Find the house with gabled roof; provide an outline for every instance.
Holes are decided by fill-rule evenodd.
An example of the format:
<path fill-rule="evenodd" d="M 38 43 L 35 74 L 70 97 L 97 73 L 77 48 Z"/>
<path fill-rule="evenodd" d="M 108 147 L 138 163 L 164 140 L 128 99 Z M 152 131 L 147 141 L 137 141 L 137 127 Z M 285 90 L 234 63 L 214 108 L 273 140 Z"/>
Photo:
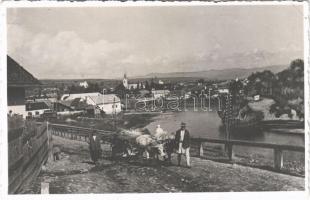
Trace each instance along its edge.
<path fill-rule="evenodd" d="M 96 106 L 97 107 L 101 110 L 105 112 L 107 114 L 116 114 L 120 112 L 121 112 L 121 102 L 119 97 L 118 97 L 114 94 L 104 94 L 106 95 L 102 95 L 88 96 L 86 100 L 87 104 Z"/>
<path fill-rule="evenodd" d="M 25 94 L 26 89 L 34 87 L 37 87 L 41 85 L 40 81 L 37 79 L 30 73 L 22 67 L 22 66 L 9 56 L 7 56 L 7 95 L 8 111 L 9 113 L 22 115 L 24 118 L 28 115 L 27 114 L 25 103 Z"/>
<path fill-rule="evenodd" d="M 103 111 L 107 114 L 116 114 L 120 112 L 121 112 L 121 102 L 119 97 L 114 94 L 104 94 L 104 95 L 98 92 L 94 92 L 96 93 L 87 93 L 69 94 L 65 94 L 60 98 L 64 101 L 71 101 L 75 99 L 85 100 L 88 105 L 91 105 L 95 107 L 93 108 L 99 109 Z"/>

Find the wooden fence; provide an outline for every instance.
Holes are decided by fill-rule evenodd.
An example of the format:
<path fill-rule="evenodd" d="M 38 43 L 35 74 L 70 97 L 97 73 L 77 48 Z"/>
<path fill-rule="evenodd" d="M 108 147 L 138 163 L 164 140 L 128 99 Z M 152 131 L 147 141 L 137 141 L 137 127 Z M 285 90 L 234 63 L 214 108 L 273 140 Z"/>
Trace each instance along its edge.
<path fill-rule="evenodd" d="M 286 145 L 270 143 L 264 143 L 247 141 L 235 140 L 212 139 L 210 139 L 212 138 L 192 138 L 191 141 L 193 143 L 198 144 L 199 148 L 199 156 L 202 157 L 204 156 L 204 144 L 207 143 L 214 143 L 221 144 L 225 145 L 225 149 L 227 149 L 227 152 L 229 160 L 233 160 L 233 146 L 242 146 L 255 147 L 269 149 L 273 149 L 274 153 L 274 167 L 276 170 L 280 170 L 283 166 L 283 151 L 290 151 L 301 152 L 305 153 L 305 147 L 300 146 Z"/>
<path fill-rule="evenodd" d="M 274 153 L 274 168 L 279 171 L 283 166 L 283 151 L 292 151 L 301 152 L 305 153 L 305 147 L 299 146 L 285 145 L 269 143 L 264 143 L 247 141 L 235 140 L 214 139 L 210 138 L 191 138 L 191 143 L 195 146 L 199 148 L 199 157 L 206 158 L 204 155 L 204 149 L 205 143 L 214 143 L 226 145 L 224 146 L 227 151 L 229 161 L 233 159 L 233 146 L 241 146 L 256 147 L 268 149 L 273 149 Z M 106 142 L 110 142 L 111 139 L 114 132 L 88 128 L 81 127 L 71 126 L 56 124 L 50 124 L 52 134 L 74 140 L 78 140 L 88 142 L 89 132 L 96 132 L 102 135 L 102 139 Z"/>
<path fill-rule="evenodd" d="M 10 194 L 18 193 L 22 188 L 26 184 L 30 183 L 40 173 L 41 167 L 47 160 L 48 156 L 48 138 L 46 122 L 39 125 L 32 121 L 27 121 L 19 127 L 10 127 L 9 123 L 8 138 L 8 167 L 9 183 L 8 190 Z"/>
<path fill-rule="evenodd" d="M 112 137 L 113 136 L 115 132 L 102 130 L 90 128 L 73 126 L 66 125 L 60 124 L 49 124 L 50 129 L 52 134 L 55 135 L 63 137 L 69 139 L 83 141 L 88 142 L 89 140 L 89 134 L 93 132 L 99 133 L 104 142 L 110 142 Z"/>

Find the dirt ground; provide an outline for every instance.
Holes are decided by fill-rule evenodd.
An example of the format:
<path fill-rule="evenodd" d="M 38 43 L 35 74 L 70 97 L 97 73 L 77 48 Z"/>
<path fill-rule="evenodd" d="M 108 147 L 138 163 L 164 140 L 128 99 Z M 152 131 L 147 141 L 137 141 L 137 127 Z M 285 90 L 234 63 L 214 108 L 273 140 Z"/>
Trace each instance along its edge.
<path fill-rule="evenodd" d="M 92 162 L 91 163 L 88 148 L 88 144 L 84 142 L 69 140 L 54 136 L 54 144 L 60 147 L 62 151 L 60 160 L 55 162 L 48 162 L 46 166 L 33 184 L 24 188 L 22 193 L 29 194 L 39 194 L 41 182 L 49 182 L 49 192 L 55 194 L 78 193 L 126 193 L 131 192 L 140 193 L 173 192 L 219 192 L 242 191 L 289 191 L 304 190 L 305 178 L 292 176 L 255 168 L 247 167 L 235 164 L 230 164 L 217 162 L 196 158 L 192 158 L 192 169 L 176 166 L 176 156 L 174 156 L 171 165 L 161 162 L 150 162 L 142 159 L 136 160 L 129 160 L 123 159 L 116 161 L 111 160 L 109 154 L 110 150 L 108 146 L 104 146 L 104 157 L 96 167 Z M 181 164 L 185 167 L 185 162 Z"/>

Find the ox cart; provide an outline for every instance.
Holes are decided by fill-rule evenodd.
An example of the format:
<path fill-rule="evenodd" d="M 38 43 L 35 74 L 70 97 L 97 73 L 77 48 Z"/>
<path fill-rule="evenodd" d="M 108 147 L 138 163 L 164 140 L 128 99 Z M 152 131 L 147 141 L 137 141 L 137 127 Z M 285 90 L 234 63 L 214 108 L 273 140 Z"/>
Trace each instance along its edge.
<path fill-rule="evenodd" d="M 147 129 L 139 129 L 137 130 L 121 130 L 116 134 L 113 137 L 111 142 L 112 146 L 112 158 L 115 159 L 122 158 L 133 159 L 137 159 L 145 157 L 147 160 L 152 159 L 160 160 L 161 159 L 167 161 L 171 161 L 171 154 L 174 148 L 174 139 L 171 134 L 164 132 L 161 136 L 151 135 Z"/>

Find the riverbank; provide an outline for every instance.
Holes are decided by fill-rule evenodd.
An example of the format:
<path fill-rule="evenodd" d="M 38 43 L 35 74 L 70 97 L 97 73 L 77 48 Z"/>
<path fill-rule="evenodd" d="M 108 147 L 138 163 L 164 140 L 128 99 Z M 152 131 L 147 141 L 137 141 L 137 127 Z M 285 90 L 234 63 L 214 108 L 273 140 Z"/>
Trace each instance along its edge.
<path fill-rule="evenodd" d="M 290 110 L 290 113 L 284 113 L 280 114 L 273 110 L 272 107 L 280 107 L 274 99 L 268 98 L 261 98 L 261 100 L 257 101 L 252 101 L 248 103 L 248 105 L 253 111 L 257 111 L 262 112 L 264 116 L 263 120 L 265 121 L 280 120 L 290 120 L 299 121 L 300 119 L 297 115 L 296 111 L 295 110 L 291 110 L 288 108 L 286 109 Z"/>
<path fill-rule="evenodd" d="M 54 145 L 59 146 L 62 151 L 60 160 L 55 162 L 49 162 L 44 170 L 33 184 L 24 189 L 23 193 L 28 194 L 33 194 L 40 193 L 40 186 L 41 182 L 49 182 L 50 193 L 56 194 L 91 193 L 113 193 L 136 192 L 140 193 L 159 192 L 229 192 L 233 191 L 237 192 L 248 191 L 299 191 L 304 190 L 304 178 L 296 177 L 273 172 L 265 170 L 242 166 L 237 164 L 232 164 L 216 162 L 197 158 L 192 158 L 192 168 L 190 169 L 173 165 L 150 163 L 143 160 L 134 160 L 128 161 L 124 160 L 112 161 L 109 158 L 109 148 L 104 145 L 104 157 L 98 166 L 92 165 L 89 158 L 88 145 L 84 142 L 69 140 L 54 136 Z M 174 155 L 172 162 L 176 164 L 176 159 Z M 186 164 L 182 163 L 183 167 Z"/>

